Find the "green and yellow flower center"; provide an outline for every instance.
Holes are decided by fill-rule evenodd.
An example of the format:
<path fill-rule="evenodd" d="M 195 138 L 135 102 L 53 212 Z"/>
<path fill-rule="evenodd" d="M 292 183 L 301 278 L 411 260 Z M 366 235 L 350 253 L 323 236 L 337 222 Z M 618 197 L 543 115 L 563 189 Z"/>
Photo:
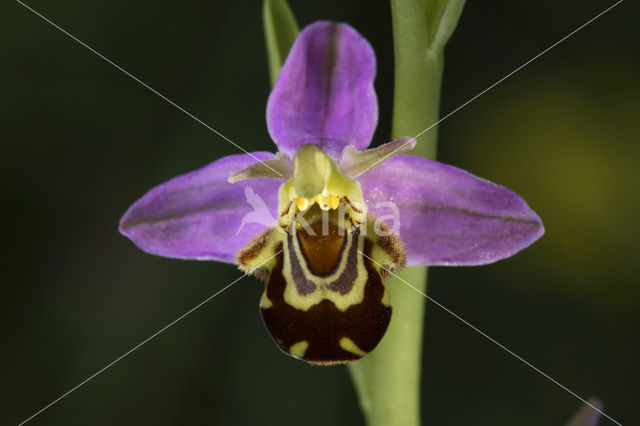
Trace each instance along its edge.
<path fill-rule="evenodd" d="M 298 213 L 304 212 L 316 205 L 323 211 L 344 209 L 344 214 L 355 226 L 363 223 L 366 216 L 366 206 L 363 200 L 361 188 L 358 183 L 341 172 L 337 164 L 324 152 L 317 145 L 307 144 L 300 147 L 294 157 L 294 175 L 281 186 L 279 198 L 279 223 L 286 230 Z"/>

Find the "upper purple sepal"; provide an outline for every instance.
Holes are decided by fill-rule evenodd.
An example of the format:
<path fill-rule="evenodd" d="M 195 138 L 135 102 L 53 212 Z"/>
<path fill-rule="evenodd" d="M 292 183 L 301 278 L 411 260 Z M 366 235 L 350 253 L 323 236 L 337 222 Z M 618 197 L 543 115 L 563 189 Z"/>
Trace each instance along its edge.
<path fill-rule="evenodd" d="M 273 153 L 255 152 L 251 154 L 232 155 L 222 158 L 202 168 L 170 180 L 152 189 L 132 205 L 120 221 L 120 232 L 129 238 L 144 251 L 161 256 L 186 259 L 215 260 L 232 263 L 238 250 L 247 244 L 251 238 L 277 218 L 278 188 L 285 179 L 273 178 L 254 178 L 232 184 L 227 181 L 228 176 L 259 160 L 263 161 L 273 158 Z"/>
<path fill-rule="evenodd" d="M 375 53 L 369 43 L 354 29 L 346 24 L 324 21 L 319 21 L 308 26 L 301 31 L 292 47 L 268 101 L 267 112 L 268 130 L 278 149 L 292 157 L 301 145 L 313 142 L 336 160 L 348 144 L 361 151 L 369 145 L 377 123 L 378 113 L 377 100 L 373 85 L 376 71 Z"/>
<path fill-rule="evenodd" d="M 379 217 L 393 218 L 391 202 L 398 207 L 399 213 L 399 234 L 407 250 L 407 265 L 476 265 L 490 263 L 510 256 L 533 243 L 545 232 L 540 219 L 517 194 L 506 188 L 476 177 L 463 170 L 419 157 L 403 154 L 386 161 L 375 168 L 364 173 L 358 178 L 363 190 L 364 197 L 370 212 Z"/>

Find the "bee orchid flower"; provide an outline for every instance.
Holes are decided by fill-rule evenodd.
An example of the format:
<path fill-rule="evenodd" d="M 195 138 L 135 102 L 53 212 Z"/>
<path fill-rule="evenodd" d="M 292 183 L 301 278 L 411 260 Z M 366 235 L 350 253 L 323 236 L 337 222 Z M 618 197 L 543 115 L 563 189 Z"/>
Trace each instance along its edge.
<path fill-rule="evenodd" d="M 228 156 L 153 188 L 131 206 L 120 221 L 120 231 L 145 252 L 167 257 L 235 263 L 243 270 L 267 281 L 259 306 L 266 327 L 281 351 L 310 363 L 323 364 L 345 363 L 362 357 L 374 349 L 384 335 L 391 317 L 391 300 L 383 282 L 388 274 L 406 265 L 481 265 L 508 257 L 534 242 L 545 231 L 539 218 L 518 195 L 504 187 L 476 177 L 461 169 L 407 154 L 417 142 L 407 137 L 368 150 L 378 119 L 378 106 L 373 84 L 377 67 L 372 46 L 355 30 L 347 24 L 319 21 L 299 32 L 267 103 L 267 126 L 278 153 L 258 152 Z"/>

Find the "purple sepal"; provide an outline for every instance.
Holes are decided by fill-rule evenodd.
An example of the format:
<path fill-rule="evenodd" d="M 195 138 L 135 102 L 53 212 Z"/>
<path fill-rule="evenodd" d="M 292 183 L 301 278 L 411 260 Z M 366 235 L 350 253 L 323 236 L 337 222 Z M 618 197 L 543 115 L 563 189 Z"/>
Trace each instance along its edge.
<path fill-rule="evenodd" d="M 407 261 L 409 265 L 475 265 L 491 263 L 510 256 L 530 245 L 544 233 L 544 228 L 539 217 L 532 211 L 524 200 L 511 190 L 474 176 L 463 170 L 419 157 L 403 154 L 390 159 L 358 177 L 370 212 L 385 219 L 390 226 L 394 226 L 392 202 L 399 208 L 399 234 L 407 250 Z"/>
<path fill-rule="evenodd" d="M 279 150 L 293 157 L 297 148 L 306 143 L 315 143 L 332 157 L 338 159 L 344 147 L 351 145 L 361 151 L 369 145 L 377 123 L 378 113 L 377 100 L 373 85 L 376 71 L 375 53 L 369 43 L 357 31 L 347 24 L 324 21 L 319 21 L 308 26 L 301 31 L 292 47 L 268 101 L 267 110 L 267 123 L 269 132 Z"/>
<path fill-rule="evenodd" d="M 233 155 L 222 158 L 202 168 L 170 180 L 152 189 L 132 205 L 120 221 L 120 232 L 129 238 L 141 249 L 152 254 L 168 257 L 185 259 L 214 260 L 233 263 L 236 252 L 254 236 L 277 218 L 278 189 L 284 180 L 277 178 L 252 178 L 232 184 L 227 181 L 228 176 L 244 168 L 258 159 L 263 161 L 272 158 L 274 154 L 263 152 L 256 152 L 250 154 Z"/>

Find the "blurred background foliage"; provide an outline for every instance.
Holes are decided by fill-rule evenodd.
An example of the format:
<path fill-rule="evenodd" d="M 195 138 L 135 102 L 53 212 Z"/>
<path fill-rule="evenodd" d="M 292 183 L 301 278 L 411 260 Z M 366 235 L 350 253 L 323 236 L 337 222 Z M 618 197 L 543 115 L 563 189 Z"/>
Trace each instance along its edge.
<path fill-rule="evenodd" d="M 0 17 L 2 151 L 0 177 L 4 229 L 2 267 L 0 425 L 18 423 L 240 275 L 234 266 L 162 259 L 142 253 L 117 232 L 117 222 L 128 206 L 153 185 L 238 150 L 13 1 L 4 3 Z M 584 397 L 599 396 L 609 414 L 624 424 L 636 417 L 640 320 L 638 158 L 639 64 L 631 2 L 625 2 L 440 125 L 439 159 L 517 190 L 543 218 L 548 233 L 530 249 L 504 262 L 476 268 L 431 268 L 430 295 Z M 279 353 L 261 324 L 257 306 L 263 284 L 246 278 L 36 418 L 33 425 L 192 424 L 363 424 L 346 369 L 309 367 Z M 272 150 L 263 118 L 269 86 L 259 1 L 218 2 L 84 1 L 49 2 L 33 0 L 26 3 L 248 150 Z M 430 425 L 562 425 L 580 402 L 432 304 L 427 306 L 423 419 Z M 607 7 L 606 1 L 516 2 L 489 0 L 468 3 L 447 52 L 441 112 L 449 112 Z M 349 1 L 290 2 L 301 27 L 319 18 L 348 21 L 370 40 L 377 52 L 380 122 L 374 144 L 388 140 L 394 62 L 387 2 Z"/>

